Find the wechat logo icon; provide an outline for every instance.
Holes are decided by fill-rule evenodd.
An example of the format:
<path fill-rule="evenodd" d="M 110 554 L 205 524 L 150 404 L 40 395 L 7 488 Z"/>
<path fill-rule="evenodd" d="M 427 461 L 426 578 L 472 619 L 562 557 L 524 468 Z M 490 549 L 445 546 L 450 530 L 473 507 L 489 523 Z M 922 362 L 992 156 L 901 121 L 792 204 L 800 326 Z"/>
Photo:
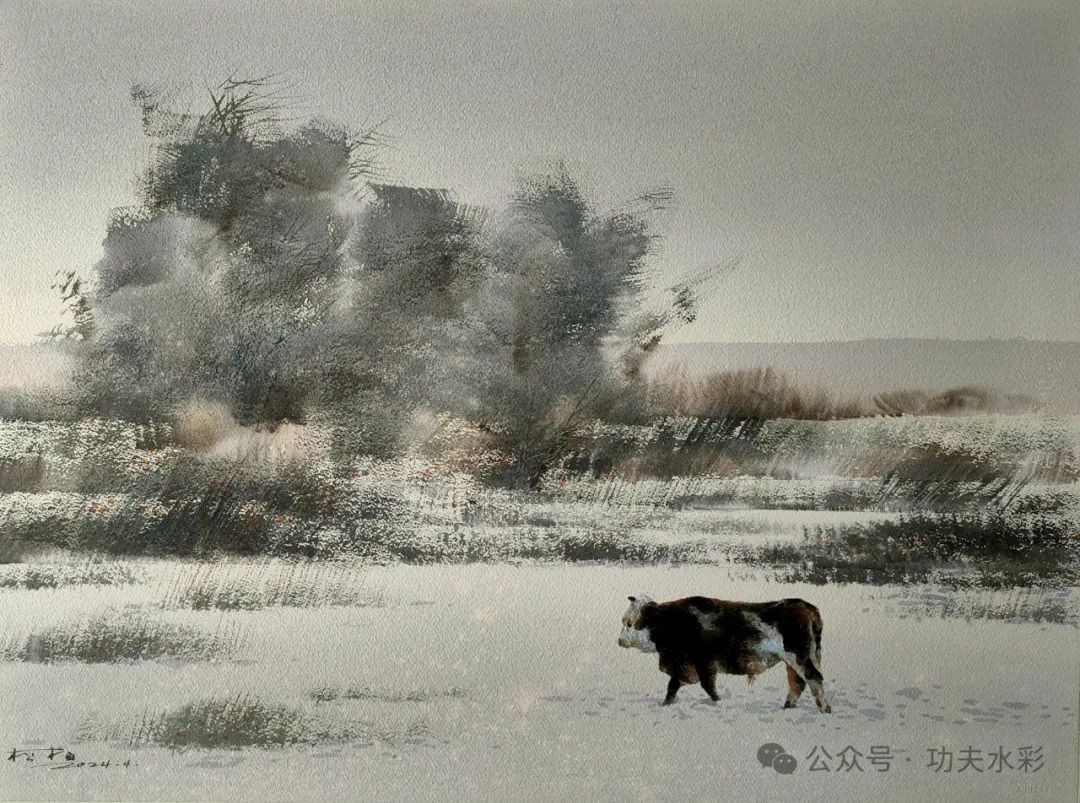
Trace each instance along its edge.
<path fill-rule="evenodd" d="M 790 774 L 794 772 L 798 764 L 794 756 L 786 752 L 782 746 L 776 743 L 766 743 L 757 750 L 757 758 L 763 767 L 771 767 L 780 774 Z"/>

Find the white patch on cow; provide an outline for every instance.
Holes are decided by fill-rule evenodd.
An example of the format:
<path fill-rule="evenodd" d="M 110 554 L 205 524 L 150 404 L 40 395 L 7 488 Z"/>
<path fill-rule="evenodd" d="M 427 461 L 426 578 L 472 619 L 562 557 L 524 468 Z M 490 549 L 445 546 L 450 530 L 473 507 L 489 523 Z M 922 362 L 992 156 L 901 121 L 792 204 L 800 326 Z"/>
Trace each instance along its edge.
<path fill-rule="evenodd" d="M 759 632 L 760 636 L 755 648 L 758 652 L 775 657 L 790 667 L 805 680 L 804 674 L 798 665 L 795 654 L 785 650 L 782 636 L 776 628 L 763 622 L 756 614 L 744 612 L 745 619 Z"/>
<path fill-rule="evenodd" d="M 619 639 L 619 645 L 626 648 L 637 649 L 645 653 L 654 653 L 658 652 L 656 645 L 652 641 L 648 630 L 628 627 L 625 626 Z"/>
<path fill-rule="evenodd" d="M 653 602 L 652 598 L 647 595 L 639 595 L 630 598 L 631 602 L 630 606 L 624 614 L 622 618 L 622 622 L 625 627 L 638 629 L 641 609 L 646 604 Z"/>

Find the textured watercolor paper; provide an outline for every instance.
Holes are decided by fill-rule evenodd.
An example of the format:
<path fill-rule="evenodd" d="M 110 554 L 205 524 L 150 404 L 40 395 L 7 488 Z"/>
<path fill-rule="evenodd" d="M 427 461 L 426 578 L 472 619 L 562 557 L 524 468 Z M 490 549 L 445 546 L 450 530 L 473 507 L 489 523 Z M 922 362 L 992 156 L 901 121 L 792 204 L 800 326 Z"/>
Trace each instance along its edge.
<path fill-rule="evenodd" d="M 1072 800 L 1080 795 L 1080 581 L 1080 160 L 1080 8 L 1068 3 L 662 3 L 38 2 L 0 6 L 2 204 L 0 279 L 0 800 Z"/>

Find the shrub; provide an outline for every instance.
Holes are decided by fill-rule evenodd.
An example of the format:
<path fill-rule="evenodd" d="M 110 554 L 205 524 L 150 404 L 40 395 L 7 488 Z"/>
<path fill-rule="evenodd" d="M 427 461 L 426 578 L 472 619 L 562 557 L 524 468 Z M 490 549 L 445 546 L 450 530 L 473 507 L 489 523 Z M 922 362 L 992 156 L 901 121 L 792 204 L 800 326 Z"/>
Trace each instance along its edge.
<path fill-rule="evenodd" d="M 924 582 L 942 572 L 958 571 L 963 575 L 975 575 L 981 585 L 1074 585 L 1080 578 L 1080 534 L 1067 518 L 1036 515 L 1015 515 L 998 512 L 978 515 L 918 515 L 893 521 L 879 521 L 857 528 L 817 528 L 797 544 L 768 545 L 758 553 L 742 555 L 743 559 L 761 560 L 782 570 L 789 581 L 816 582 L 866 582 L 875 584 L 899 582 Z"/>
<path fill-rule="evenodd" d="M 147 660 L 163 657 L 204 659 L 228 655 L 235 646 L 235 634 L 222 633 L 206 634 L 192 628 L 155 620 L 143 615 L 123 615 L 101 614 L 92 618 L 72 623 L 56 625 L 27 637 L 22 643 L 10 642 L 2 651 L 3 659 L 42 663 L 66 660 L 88 663 L 110 663 Z"/>

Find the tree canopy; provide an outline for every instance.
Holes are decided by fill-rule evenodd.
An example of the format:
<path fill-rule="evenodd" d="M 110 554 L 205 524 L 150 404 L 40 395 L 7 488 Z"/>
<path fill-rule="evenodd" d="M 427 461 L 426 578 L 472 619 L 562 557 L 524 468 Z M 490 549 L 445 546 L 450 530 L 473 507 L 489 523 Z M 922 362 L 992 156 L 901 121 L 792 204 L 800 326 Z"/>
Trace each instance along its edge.
<path fill-rule="evenodd" d="M 376 180 L 374 166 L 381 137 L 316 119 L 289 128 L 283 118 L 284 102 L 270 81 L 229 80 L 210 91 L 208 109 L 197 114 L 174 110 L 160 93 L 139 85 L 132 91 L 154 154 L 139 183 L 139 204 L 114 212 L 89 291 L 69 277 L 63 292 L 78 295 L 80 331 L 84 337 L 80 380 L 84 403 L 96 410 L 136 418 L 166 418 L 194 399 L 226 404 L 240 423 L 273 427 L 284 421 L 314 421 L 333 428 L 344 454 L 399 454 L 410 416 L 422 409 L 458 415 L 486 431 L 491 446 L 505 454 L 509 482 L 534 484 L 572 444 L 581 427 L 640 397 L 639 365 L 667 327 L 692 317 L 694 301 L 689 287 L 676 288 L 670 308 L 650 312 L 645 298 L 648 258 L 656 241 L 648 226 L 649 213 L 670 201 L 670 192 L 651 193 L 615 211 L 599 211 L 564 167 L 520 181 L 507 209 L 492 211 L 461 203 L 447 190 L 400 186 Z"/>

